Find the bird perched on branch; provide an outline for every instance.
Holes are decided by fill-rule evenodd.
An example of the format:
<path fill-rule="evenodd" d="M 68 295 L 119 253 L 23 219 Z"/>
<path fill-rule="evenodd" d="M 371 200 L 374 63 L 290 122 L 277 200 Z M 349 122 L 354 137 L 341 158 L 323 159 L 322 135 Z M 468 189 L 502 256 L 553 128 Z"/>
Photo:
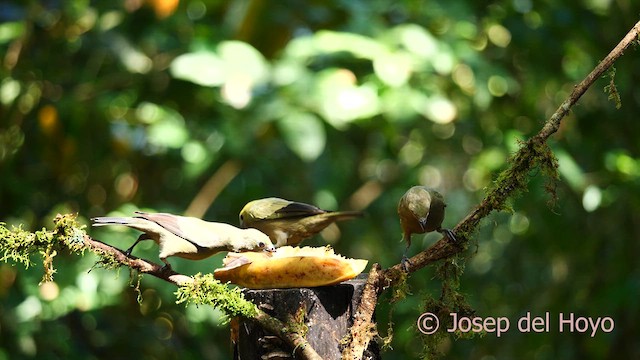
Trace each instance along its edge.
<path fill-rule="evenodd" d="M 277 248 L 286 245 L 295 246 L 305 239 L 311 237 L 335 222 L 362 216 L 362 212 L 356 211 L 345 211 L 335 212 L 323 210 L 312 205 L 272 197 L 252 201 L 246 204 L 239 214 L 240 223 L 242 228 L 255 228 L 268 235 Z"/>
<path fill-rule="evenodd" d="M 406 242 L 407 246 L 403 254 L 402 265 L 405 270 L 408 269 L 408 262 L 407 253 L 411 243 L 411 235 L 427 233 L 434 231 L 442 233 L 455 243 L 456 239 L 455 236 L 451 230 L 442 228 L 442 223 L 444 219 L 446 204 L 442 195 L 438 192 L 424 186 L 413 186 L 401 198 L 398 205 L 398 213 L 403 234 L 403 240 Z"/>
<path fill-rule="evenodd" d="M 274 251 L 274 247 L 267 235 L 255 229 L 241 229 L 225 223 L 208 222 L 197 218 L 180 216 L 164 213 L 149 213 L 136 211 L 134 217 L 97 217 L 91 219 L 93 226 L 120 225 L 126 226 L 143 232 L 128 250 L 124 253 L 130 256 L 132 249 L 142 240 L 153 240 L 159 245 L 160 251 L 159 257 L 165 264 L 165 269 L 171 267 L 166 258 L 174 256 L 192 260 L 200 260 L 222 251 L 240 252 L 245 251 L 259 250 Z"/>

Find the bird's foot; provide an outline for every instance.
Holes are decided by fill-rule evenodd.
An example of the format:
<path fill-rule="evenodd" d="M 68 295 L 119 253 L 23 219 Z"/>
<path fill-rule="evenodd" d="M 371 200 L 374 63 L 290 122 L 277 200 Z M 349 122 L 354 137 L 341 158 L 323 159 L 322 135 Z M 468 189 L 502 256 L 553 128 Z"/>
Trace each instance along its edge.
<path fill-rule="evenodd" d="M 131 247 L 127 249 L 127 250 L 123 252 L 125 256 L 129 257 L 129 255 L 130 257 L 134 246 L 131 246 Z"/>
<path fill-rule="evenodd" d="M 411 261 L 409 259 L 406 255 L 403 255 L 401 262 L 401 266 L 402 268 L 405 272 L 409 272 L 409 266 L 411 265 Z"/>
<path fill-rule="evenodd" d="M 450 241 L 454 243 L 458 243 L 458 240 L 452 230 L 443 228 L 437 230 L 451 240 Z"/>
<path fill-rule="evenodd" d="M 152 239 L 146 233 L 142 233 L 137 239 L 124 253 L 127 257 L 131 255 L 132 251 L 137 244 L 142 241 Z"/>
<path fill-rule="evenodd" d="M 166 260 L 162 259 L 161 259 L 164 263 L 164 265 L 160 270 L 161 273 L 164 274 L 168 274 L 172 272 L 173 272 L 173 270 L 171 266 Z"/>

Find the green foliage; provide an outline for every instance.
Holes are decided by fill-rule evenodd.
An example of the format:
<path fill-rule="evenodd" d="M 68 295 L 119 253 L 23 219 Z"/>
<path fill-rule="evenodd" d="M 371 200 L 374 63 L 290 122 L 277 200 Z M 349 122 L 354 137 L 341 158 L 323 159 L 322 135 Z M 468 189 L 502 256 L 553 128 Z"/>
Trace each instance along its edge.
<path fill-rule="evenodd" d="M 207 274 L 203 275 L 199 273 L 193 276 L 194 281 L 183 284 L 176 292 L 177 304 L 184 303 L 191 303 L 205 305 L 209 305 L 222 310 L 230 317 L 243 316 L 248 318 L 256 316 L 258 310 L 256 305 L 245 299 L 239 288 L 232 288 L 215 279 L 212 274 Z"/>

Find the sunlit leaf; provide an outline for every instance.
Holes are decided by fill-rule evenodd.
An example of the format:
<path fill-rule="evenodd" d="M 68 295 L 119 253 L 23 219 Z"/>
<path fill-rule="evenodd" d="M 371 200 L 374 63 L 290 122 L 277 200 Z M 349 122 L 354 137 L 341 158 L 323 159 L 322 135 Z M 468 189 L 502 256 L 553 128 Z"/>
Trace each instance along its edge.
<path fill-rule="evenodd" d="M 585 185 L 585 176 L 584 172 L 569 153 L 561 149 L 554 149 L 558 160 L 559 166 L 559 171 L 562 176 L 566 179 L 568 183 L 574 191 L 580 191 Z"/>
<path fill-rule="evenodd" d="M 21 84 L 17 81 L 10 78 L 5 78 L 0 84 L 0 102 L 6 105 L 14 101 L 19 94 L 21 89 Z"/>
<path fill-rule="evenodd" d="M 0 25 L 0 44 L 3 44 L 21 36 L 22 36 L 25 30 L 25 22 L 8 22 Z"/>
<path fill-rule="evenodd" d="M 249 44 L 239 41 L 225 41 L 218 44 L 217 53 L 224 64 L 225 78 L 227 82 L 240 78 L 245 79 L 250 79 L 251 84 L 259 84 L 265 81 L 268 77 L 268 65 L 263 55 L 257 50 Z"/>
<path fill-rule="evenodd" d="M 344 128 L 348 123 L 361 118 L 367 118 L 376 115 L 379 111 L 379 100 L 377 94 L 377 89 L 371 84 L 367 84 L 360 86 L 356 86 L 356 79 L 354 74 L 348 70 L 342 69 L 329 69 L 318 75 L 315 92 L 316 105 L 319 111 L 330 124 L 339 129 Z"/>
<path fill-rule="evenodd" d="M 308 162 L 315 160 L 323 152 L 326 142 L 326 137 L 325 130 L 321 121 L 315 116 L 309 113 L 294 112 L 278 120 L 278 126 L 288 147 L 302 159 Z"/>
<path fill-rule="evenodd" d="M 438 46 L 437 40 L 425 29 L 423 27 L 413 24 L 405 24 L 397 27 L 393 30 L 397 35 L 401 43 L 406 49 L 415 54 L 427 59 L 431 58 L 437 54 Z"/>
<path fill-rule="evenodd" d="M 399 52 L 397 53 L 388 53 L 377 56 L 374 60 L 373 65 L 376 75 L 386 84 L 393 87 L 397 87 L 405 84 L 411 75 L 412 69 L 412 58 L 406 53 Z"/>
<path fill-rule="evenodd" d="M 600 207 L 602 200 L 602 191 L 597 186 L 593 185 L 589 185 L 584 191 L 582 200 L 583 208 L 588 212 L 593 212 Z"/>
<path fill-rule="evenodd" d="M 139 48 L 130 42 L 130 40 L 120 36 L 113 38 L 111 46 L 113 50 L 118 56 L 121 62 L 130 73 L 139 73 L 143 74 L 147 73 L 151 70 L 153 63 L 151 59 Z"/>
<path fill-rule="evenodd" d="M 446 124 L 451 122 L 458 116 L 458 111 L 454 103 L 445 97 L 438 95 L 427 97 L 425 96 L 420 104 L 417 104 L 417 110 L 430 120 L 439 124 Z"/>
<path fill-rule="evenodd" d="M 362 35 L 351 33 L 324 30 L 318 32 L 314 37 L 314 44 L 316 49 L 320 52 L 326 53 L 349 52 L 358 57 L 369 59 L 373 59 L 377 56 L 387 51 L 387 48 L 379 42 L 371 38 Z"/>
<path fill-rule="evenodd" d="M 421 97 L 419 93 L 408 86 L 403 86 L 401 87 L 388 89 L 380 95 L 381 111 L 390 121 L 399 120 L 410 120 L 412 116 L 416 115 L 417 113 L 416 109 L 412 106 L 407 105 L 414 102 L 417 97 Z"/>
<path fill-rule="evenodd" d="M 200 52 L 183 54 L 175 58 L 171 64 L 170 69 L 171 75 L 175 78 L 192 82 L 199 85 L 206 86 L 217 86 L 222 85 L 225 79 L 223 62 L 216 53 L 202 51 Z"/>
<path fill-rule="evenodd" d="M 147 138 L 149 143 L 155 146 L 162 148 L 166 147 L 171 148 L 180 148 L 185 144 L 189 137 L 186 128 L 184 119 L 180 114 L 173 110 L 150 103 L 145 103 L 140 106 L 136 112 L 142 121 L 150 124 L 147 129 Z"/>

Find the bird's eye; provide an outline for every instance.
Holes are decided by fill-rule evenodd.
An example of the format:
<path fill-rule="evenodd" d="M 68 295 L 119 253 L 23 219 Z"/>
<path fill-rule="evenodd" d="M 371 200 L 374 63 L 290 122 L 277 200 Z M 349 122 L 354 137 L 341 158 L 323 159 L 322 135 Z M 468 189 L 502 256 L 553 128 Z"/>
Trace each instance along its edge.
<path fill-rule="evenodd" d="M 240 216 L 240 220 L 244 220 L 244 216 L 241 214 Z"/>
<path fill-rule="evenodd" d="M 260 248 L 264 248 L 265 247 L 265 243 L 263 242 L 259 242 L 258 245 Z"/>

